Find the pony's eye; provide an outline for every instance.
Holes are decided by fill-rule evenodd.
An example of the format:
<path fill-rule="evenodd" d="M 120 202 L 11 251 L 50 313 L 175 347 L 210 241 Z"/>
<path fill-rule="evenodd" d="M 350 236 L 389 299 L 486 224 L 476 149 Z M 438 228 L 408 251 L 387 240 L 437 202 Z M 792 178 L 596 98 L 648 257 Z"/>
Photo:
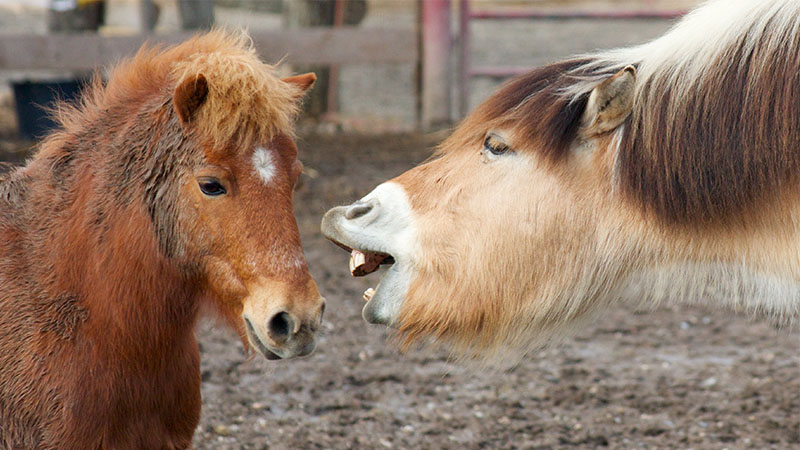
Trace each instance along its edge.
<path fill-rule="evenodd" d="M 485 138 L 484 145 L 484 149 L 494 155 L 502 155 L 507 153 L 511 148 L 500 139 L 496 135 L 490 134 Z"/>
<path fill-rule="evenodd" d="M 222 195 L 226 193 L 226 191 L 222 184 L 216 180 L 210 179 L 203 179 L 198 181 L 200 189 L 205 195 L 210 196 L 217 196 Z"/>

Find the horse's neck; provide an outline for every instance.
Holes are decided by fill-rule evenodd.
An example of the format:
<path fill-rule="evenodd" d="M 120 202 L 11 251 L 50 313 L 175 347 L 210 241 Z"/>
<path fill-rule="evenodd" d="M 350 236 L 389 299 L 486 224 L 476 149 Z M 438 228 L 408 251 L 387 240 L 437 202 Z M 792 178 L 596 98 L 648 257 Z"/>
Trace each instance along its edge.
<path fill-rule="evenodd" d="M 145 232 L 146 228 L 138 230 L 138 234 L 148 234 L 143 238 L 135 235 L 137 226 L 130 227 L 127 223 L 117 238 L 128 243 L 112 244 L 99 250 L 92 267 L 87 268 L 93 279 L 84 284 L 84 290 L 90 310 L 90 326 L 102 334 L 104 327 L 111 327 L 119 338 L 119 344 L 126 345 L 130 342 L 138 342 L 143 345 L 143 350 L 148 347 L 163 349 L 182 339 L 191 338 L 198 311 L 197 288 L 170 260 L 161 255 L 152 234 Z"/>
<path fill-rule="evenodd" d="M 39 207 L 51 211 L 40 211 L 38 215 L 52 217 L 32 240 L 38 247 L 37 255 L 47 261 L 44 267 L 52 267 L 53 275 L 42 274 L 42 279 L 49 278 L 48 289 L 50 296 L 64 295 L 77 301 L 86 312 L 83 332 L 90 335 L 113 353 L 115 346 L 129 346 L 135 342 L 135 351 L 146 352 L 181 345 L 181 340 L 193 338 L 192 331 L 198 312 L 197 288 L 175 262 L 164 256 L 158 247 L 151 222 L 144 206 L 135 202 L 119 206 L 112 198 L 95 198 L 96 194 L 112 196 L 107 190 L 96 188 L 104 180 L 78 176 L 70 182 L 76 184 L 74 190 L 60 192 L 57 186 L 36 201 Z M 47 201 L 49 195 L 66 210 L 58 212 Z"/>
<path fill-rule="evenodd" d="M 731 227 L 710 227 L 699 229 L 656 231 L 643 227 L 635 233 L 638 237 L 630 242 L 637 242 L 644 256 L 623 280 L 616 294 L 625 299 L 650 305 L 671 301 L 701 302 L 719 305 L 774 319 L 777 323 L 790 323 L 800 321 L 800 230 L 796 225 L 800 220 L 800 202 L 774 210 L 770 217 L 763 213 L 747 224 Z"/>
<path fill-rule="evenodd" d="M 763 270 L 756 266 L 741 262 L 720 260 L 714 261 L 697 261 L 685 259 L 639 267 L 624 278 L 613 295 L 628 302 L 651 308 L 663 303 L 675 302 L 700 303 L 723 307 L 755 316 L 768 318 L 778 324 L 783 325 L 800 321 L 800 280 L 790 275 Z"/>

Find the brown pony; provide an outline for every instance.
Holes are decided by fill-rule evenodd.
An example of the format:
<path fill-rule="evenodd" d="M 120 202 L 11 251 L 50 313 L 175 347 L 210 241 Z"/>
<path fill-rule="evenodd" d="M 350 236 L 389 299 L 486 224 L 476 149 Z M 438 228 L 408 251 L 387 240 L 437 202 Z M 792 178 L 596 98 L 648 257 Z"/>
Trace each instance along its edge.
<path fill-rule="evenodd" d="M 689 15 L 665 36 L 645 45 L 562 61 L 510 81 L 466 118 L 430 161 L 383 184 L 355 204 L 331 209 L 321 222 L 324 235 L 353 251 L 354 274 L 374 271 L 380 263 L 394 263 L 375 290 L 368 290 L 363 315 L 366 321 L 394 326 L 405 345 L 427 337 L 452 346 L 458 354 L 469 357 L 518 357 L 530 349 L 576 330 L 592 313 L 624 300 L 651 307 L 665 300 L 706 301 L 773 318 L 784 325 L 800 318 L 800 25 L 800 1 L 723 0 L 711 2 Z"/>
<path fill-rule="evenodd" d="M 32 161 L 0 178 L 0 447 L 48 449 L 188 448 L 200 415 L 199 349 L 193 331 L 202 305 L 210 305 L 251 345 L 270 360 L 310 354 L 325 304 L 308 272 L 293 214 L 292 190 L 302 168 L 291 136 L 299 99 L 315 80 L 313 73 L 279 80 L 272 67 L 261 63 L 245 37 L 216 31 L 167 49 L 144 48 L 110 73 L 107 86 L 96 80 L 77 107 L 62 105 L 59 114 L 63 129 L 46 138 Z"/>

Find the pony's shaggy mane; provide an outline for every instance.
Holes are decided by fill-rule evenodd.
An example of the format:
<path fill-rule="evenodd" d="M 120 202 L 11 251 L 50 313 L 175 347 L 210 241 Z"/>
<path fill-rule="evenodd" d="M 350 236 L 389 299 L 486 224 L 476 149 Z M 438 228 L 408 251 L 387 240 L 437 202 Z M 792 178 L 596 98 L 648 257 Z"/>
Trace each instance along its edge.
<path fill-rule="evenodd" d="M 50 136 L 47 141 L 60 141 L 85 128 L 87 124 L 105 117 L 108 111 L 117 108 L 133 109 L 154 101 L 168 101 L 175 90 L 184 80 L 202 74 L 208 80 L 208 94 L 203 105 L 198 111 L 197 120 L 202 133 L 217 149 L 230 148 L 248 148 L 268 140 L 279 132 L 293 135 L 292 123 L 299 111 L 300 88 L 282 81 L 277 77 L 275 68 L 260 61 L 249 39 L 245 34 L 215 30 L 206 34 L 196 36 L 176 46 L 166 47 L 145 45 L 130 59 L 119 64 L 110 71 L 108 84 L 104 86 L 101 76 L 95 76 L 93 82 L 83 94 L 81 105 L 60 104 L 57 109 L 55 116 L 64 130 Z"/>
<path fill-rule="evenodd" d="M 545 161 L 555 162 L 566 156 L 573 141 L 589 94 L 596 85 L 629 64 L 638 68 L 633 111 L 618 134 L 613 178 L 618 188 L 645 210 L 668 223 L 703 223 L 732 221 L 759 202 L 771 199 L 783 186 L 797 182 L 800 169 L 800 126 L 796 118 L 800 101 L 800 2 L 789 0 L 772 1 L 728 0 L 711 2 L 690 14 L 667 34 L 647 44 L 581 57 L 547 66 L 510 81 L 468 118 L 452 140 L 484 134 L 486 126 L 504 126 L 519 138 L 517 146 L 537 149 Z"/>

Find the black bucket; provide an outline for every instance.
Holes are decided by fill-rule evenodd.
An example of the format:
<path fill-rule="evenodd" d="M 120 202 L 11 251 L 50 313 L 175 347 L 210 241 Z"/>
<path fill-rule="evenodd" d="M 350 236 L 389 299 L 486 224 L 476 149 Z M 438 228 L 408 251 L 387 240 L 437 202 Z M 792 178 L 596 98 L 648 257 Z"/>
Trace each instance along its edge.
<path fill-rule="evenodd" d="M 21 138 L 28 140 L 38 140 L 45 136 L 57 126 L 50 116 L 49 110 L 55 105 L 56 101 L 62 100 L 72 102 L 78 101 L 81 90 L 89 81 L 85 79 L 72 79 L 68 80 L 32 81 L 12 82 L 19 132 Z"/>

